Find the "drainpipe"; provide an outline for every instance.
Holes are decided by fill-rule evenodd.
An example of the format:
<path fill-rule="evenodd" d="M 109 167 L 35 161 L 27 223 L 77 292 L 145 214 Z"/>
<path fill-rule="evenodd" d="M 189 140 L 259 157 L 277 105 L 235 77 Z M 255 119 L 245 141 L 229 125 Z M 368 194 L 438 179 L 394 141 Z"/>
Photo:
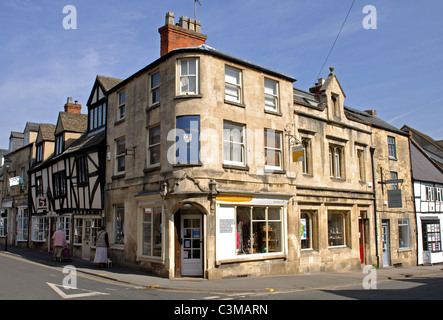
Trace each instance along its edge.
<path fill-rule="evenodd" d="M 377 191 L 376 186 L 375 174 L 374 161 L 374 156 L 375 148 L 371 146 L 370 150 L 371 154 L 372 175 L 373 182 L 374 198 L 373 200 L 374 204 L 374 210 L 375 230 L 375 247 L 376 251 L 377 267 L 378 269 L 380 266 L 380 260 L 378 246 L 378 225 L 377 212 L 376 191 Z"/>

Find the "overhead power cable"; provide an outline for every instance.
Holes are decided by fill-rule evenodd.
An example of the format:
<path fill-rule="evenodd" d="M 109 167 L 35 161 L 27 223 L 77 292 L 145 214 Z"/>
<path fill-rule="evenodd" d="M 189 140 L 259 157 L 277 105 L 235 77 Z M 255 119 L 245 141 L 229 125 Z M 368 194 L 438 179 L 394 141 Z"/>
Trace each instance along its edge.
<path fill-rule="evenodd" d="M 346 22 L 353 7 L 356 0 L 353 0 L 351 5 L 343 22 L 335 40 L 333 43 L 331 48 L 320 70 L 315 80 L 316 81 L 317 81 L 328 59 L 332 52 L 339 37 Z"/>

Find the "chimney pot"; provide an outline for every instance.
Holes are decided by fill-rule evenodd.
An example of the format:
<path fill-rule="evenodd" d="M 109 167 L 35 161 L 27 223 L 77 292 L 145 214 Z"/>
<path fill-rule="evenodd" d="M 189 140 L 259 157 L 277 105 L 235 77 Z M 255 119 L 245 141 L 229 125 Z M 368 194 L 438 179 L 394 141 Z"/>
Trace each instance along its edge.
<path fill-rule="evenodd" d="M 174 13 L 172 12 L 167 12 L 166 15 L 165 21 L 165 25 L 174 25 Z"/>
<path fill-rule="evenodd" d="M 80 103 L 79 105 L 77 100 L 76 99 L 74 103 L 72 97 L 68 97 L 67 102 L 64 107 L 64 110 L 65 112 L 74 113 L 80 114 L 81 113 L 81 109 L 82 107 Z"/>
<path fill-rule="evenodd" d="M 376 110 L 370 109 L 372 110 L 367 110 L 363 111 L 366 112 L 368 114 L 372 116 L 377 116 L 377 114 Z"/>
<path fill-rule="evenodd" d="M 201 33 L 201 22 L 193 19 L 189 19 L 184 16 L 180 17 L 179 23 L 174 26 L 174 14 L 169 11 L 166 15 L 166 25 L 158 29 L 161 39 L 160 50 L 161 57 L 162 56 L 176 49 L 191 47 L 196 47 L 205 44 L 207 36 Z"/>
<path fill-rule="evenodd" d="M 188 18 L 185 16 L 181 16 L 179 20 L 179 22 L 178 26 L 179 26 L 184 29 L 189 29 L 189 27 Z"/>

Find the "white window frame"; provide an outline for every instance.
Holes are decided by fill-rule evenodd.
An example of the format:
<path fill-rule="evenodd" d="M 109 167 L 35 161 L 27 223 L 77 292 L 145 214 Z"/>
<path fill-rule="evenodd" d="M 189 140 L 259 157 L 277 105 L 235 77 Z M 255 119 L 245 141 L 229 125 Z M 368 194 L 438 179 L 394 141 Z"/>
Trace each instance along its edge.
<path fill-rule="evenodd" d="M 141 235 L 140 239 L 141 243 L 139 247 L 140 248 L 139 253 L 140 256 L 152 259 L 162 259 L 164 255 L 164 251 L 165 237 L 163 225 L 164 225 L 165 221 L 163 214 L 163 209 L 161 205 L 157 205 L 153 206 L 141 207 L 141 214 L 139 226 L 140 226 L 140 235 Z M 154 223 L 153 219 L 154 211 L 159 209 L 160 210 L 159 215 L 160 213 L 160 241 L 161 249 L 159 255 L 154 255 L 154 249 L 155 245 L 154 240 Z M 144 253 L 144 234 L 146 230 L 150 230 L 150 235 L 149 233 L 151 247 L 150 248 L 150 255 Z M 145 221 L 144 219 L 146 210 L 151 210 L 151 214 L 150 221 Z"/>
<path fill-rule="evenodd" d="M 303 173 L 308 175 L 312 175 L 313 174 L 312 165 L 313 164 L 312 159 L 312 139 L 308 138 L 302 138 L 303 154 L 303 160 L 302 164 L 303 168 Z"/>
<path fill-rule="evenodd" d="M 63 150 L 63 132 L 55 137 L 55 155 L 59 155 L 62 154 Z"/>
<path fill-rule="evenodd" d="M 357 156 L 357 160 L 359 176 L 359 180 L 362 181 L 366 181 L 365 159 L 365 150 L 361 148 L 357 148 L 357 152 L 356 150 Z"/>
<path fill-rule="evenodd" d="M 148 128 L 147 133 L 147 160 L 146 158 L 147 167 L 155 167 L 160 166 L 160 158 L 159 161 L 155 163 L 151 163 L 151 150 L 155 147 L 160 147 L 160 151 L 158 152 L 161 152 L 161 128 L 159 124 Z M 150 137 L 150 131 L 156 129 L 157 127 L 160 131 L 160 135 L 159 133 L 160 138 L 158 142 L 151 144 Z"/>
<path fill-rule="evenodd" d="M 35 216 L 33 217 L 32 218 L 32 233 L 31 237 L 32 241 L 37 242 L 46 242 L 47 232 L 46 217 L 44 216 Z"/>
<path fill-rule="evenodd" d="M 126 165 L 125 156 L 126 158 L 126 141 L 125 137 L 121 137 L 121 138 L 115 140 L 115 149 L 116 147 L 115 154 L 115 173 L 117 174 L 121 174 L 125 173 Z M 120 158 L 123 158 L 124 164 L 124 170 L 120 171 L 119 172 L 119 167 L 118 163 Z M 118 149 L 119 143 L 119 142 L 124 141 L 124 151 L 120 153 L 118 153 Z"/>
<path fill-rule="evenodd" d="M 425 189 L 426 187 L 426 201 L 431 201 L 431 202 L 435 200 L 434 193 L 434 187 L 430 186 L 426 186 Z"/>
<path fill-rule="evenodd" d="M 125 235 L 124 237 L 125 229 L 124 231 L 125 225 L 125 205 L 123 204 L 116 204 L 118 205 L 114 205 L 114 220 L 115 224 L 114 231 L 114 244 L 117 245 L 124 245 L 125 239 Z M 118 229 L 119 227 L 123 229 L 120 231 L 123 238 L 123 241 L 117 241 L 119 231 Z M 123 218 L 122 224 L 120 221 L 120 226 L 118 225 L 119 223 L 118 221 L 119 213 L 124 213 L 121 215 Z"/>
<path fill-rule="evenodd" d="M 36 162 L 42 162 L 43 160 L 43 143 L 40 143 L 36 145 Z"/>
<path fill-rule="evenodd" d="M 0 237 L 4 237 L 6 236 L 8 232 L 7 228 L 7 224 L 8 218 L 6 217 L 0 217 Z"/>
<path fill-rule="evenodd" d="M 70 243 L 71 241 L 71 226 L 72 216 L 70 215 L 63 215 L 65 216 L 61 216 L 57 217 L 57 223 L 56 221 L 57 228 L 56 226 L 57 231 L 60 227 L 62 229 L 66 236 L 67 243 Z"/>
<path fill-rule="evenodd" d="M 199 95 L 199 58 L 193 57 L 186 57 L 188 58 L 179 59 L 177 60 L 178 78 L 178 89 L 179 95 Z M 195 61 L 195 73 L 189 73 L 189 61 Z M 187 61 L 187 73 L 185 74 L 182 73 L 182 62 Z M 195 81 L 195 90 L 193 91 L 190 90 L 190 86 L 189 84 L 191 80 Z M 188 88 L 187 90 L 183 90 L 184 86 Z M 187 86 L 185 82 L 188 82 Z"/>
<path fill-rule="evenodd" d="M 17 233 L 16 240 L 19 241 L 26 241 L 28 240 L 28 236 L 29 220 L 28 221 L 29 216 L 29 212 L 27 206 L 26 208 L 22 207 L 18 207 L 17 220 Z"/>
<path fill-rule="evenodd" d="M 435 187 L 436 193 L 436 201 L 441 202 L 443 201 L 443 189 L 440 187 Z"/>
<path fill-rule="evenodd" d="M 282 144 L 283 144 L 282 136 L 282 132 L 272 129 L 265 129 L 264 132 L 264 147 L 265 165 L 265 169 L 268 170 L 283 170 L 283 148 Z M 266 162 L 266 150 L 270 150 L 279 154 L 279 162 L 280 162 L 278 166 L 274 165 L 267 165 Z M 271 131 L 275 133 L 273 134 L 279 135 L 280 146 L 270 146 L 266 145 L 266 136 L 268 131 Z"/>
<path fill-rule="evenodd" d="M 344 146 L 332 144 L 330 144 L 329 147 L 329 161 L 330 177 L 333 178 L 343 178 L 345 177 L 344 162 Z"/>
<path fill-rule="evenodd" d="M 264 86 L 265 106 L 265 110 L 275 112 L 279 112 L 279 82 L 268 78 L 264 78 Z"/>
<path fill-rule="evenodd" d="M 150 91 L 149 98 L 149 104 L 150 106 L 154 106 L 160 103 L 160 85 L 161 81 L 160 76 L 160 71 L 156 71 L 152 72 L 149 76 L 149 89 L 150 87 L 149 93 Z M 157 75 L 158 75 L 158 83 L 156 86 L 153 79 L 153 77 Z M 152 101 L 156 96 L 156 101 Z"/>
<path fill-rule="evenodd" d="M 240 69 L 225 65 L 225 100 L 231 102 L 242 103 L 242 70 Z M 236 95 L 230 94 L 228 93 L 236 91 Z M 235 74 L 235 76 L 231 76 L 229 73 Z M 236 79 L 233 81 L 231 80 Z"/>
<path fill-rule="evenodd" d="M 245 153 L 246 148 L 245 143 L 246 145 L 245 137 L 246 127 L 244 124 L 240 124 L 227 121 L 224 121 L 223 126 L 223 164 L 241 166 L 246 166 L 246 151 Z M 241 149 L 241 161 L 237 161 L 233 160 L 232 149 L 233 145 L 239 145 Z M 239 130 L 241 137 L 241 142 L 232 141 L 232 136 L 233 138 L 232 131 L 234 130 Z M 225 151 L 225 145 L 228 145 L 230 151 L 228 155 Z M 229 156 L 229 159 L 227 157 Z"/>
<path fill-rule="evenodd" d="M 125 105 L 126 103 L 126 95 L 125 90 L 123 90 L 117 93 L 118 104 L 117 113 L 117 121 L 120 120 L 125 119 L 126 115 Z M 123 100 L 122 98 L 123 96 Z"/>
<path fill-rule="evenodd" d="M 405 218 L 406 219 L 398 219 L 398 225 L 399 231 L 398 229 L 399 235 L 398 237 L 399 241 L 399 249 L 410 249 L 410 234 L 409 223 L 409 219 Z M 402 246 L 401 243 L 402 238 L 400 236 L 400 228 L 406 228 L 407 232 L 407 237 L 406 235 L 407 240 L 407 244 L 406 244 Z"/>
<path fill-rule="evenodd" d="M 389 159 L 397 159 L 396 145 L 396 141 L 395 137 L 391 136 L 389 136 L 387 137 L 388 143 L 388 153 Z"/>
<path fill-rule="evenodd" d="M 327 216 L 328 220 L 328 244 L 329 248 L 340 247 L 346 247 L 347 245 L 347 239 L 346 235 L 347 229 L 346 218 L 347 220 L 347 214 L 343 212 L 330 211 L 332 212 L 328 212 Z M 331 226 L 329 223 L 330 219 L 330 215 L 337 215 L 341 216 L 341 225 L 343 229 L 342 231 L 331 228 Z M 342 234 L 343 242 L 342 244 L 333 244 L 331 240 L 338 239 L 340 238 L 332 238 L 332 236 L 339 236 L 339 234 Z"/>

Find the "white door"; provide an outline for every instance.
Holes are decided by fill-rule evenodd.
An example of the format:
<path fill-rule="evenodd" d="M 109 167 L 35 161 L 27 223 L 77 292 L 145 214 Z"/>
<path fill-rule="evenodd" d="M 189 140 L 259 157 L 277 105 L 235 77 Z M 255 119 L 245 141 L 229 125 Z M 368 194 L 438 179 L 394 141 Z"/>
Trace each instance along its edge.
<path fill-rule="evenodd" d="M 181 215 L 181 235 L 182 239 L 181 248 L 181 274 L 184 276 L 203 276 L 202 257 L 202 215 Z"/>
<path fill-rule="evenodd" d="M 90 254 L 92 242 L 92 219 L 84 219 L 83 224 L 83 230 L 82 251 L 82 259 L 85 260 L 90 260 Z"/>
<path fill-rule="evenodd" d="M 382 233 L 383 253 L 383 267 L 391 266 L 390 265 L 390 247 L 389 228 L 389 222 L 387 221 L 383 221 L 382 224 Z"/>

